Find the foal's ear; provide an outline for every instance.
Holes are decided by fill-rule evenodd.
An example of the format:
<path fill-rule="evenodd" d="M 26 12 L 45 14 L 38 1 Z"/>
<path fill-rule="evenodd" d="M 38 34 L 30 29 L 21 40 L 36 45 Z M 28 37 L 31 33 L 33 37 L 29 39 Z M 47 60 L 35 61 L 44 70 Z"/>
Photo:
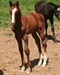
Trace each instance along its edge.
<path fill-rule="evenodd" d="M 12 2 L 10 0 L 9 2 L 10 8 L 12 6 Z"/>
<path fill-rule="evenodd" d="M 19 6 L 19 2 L 17 0 L 16 4 L 18 8 Z"/>

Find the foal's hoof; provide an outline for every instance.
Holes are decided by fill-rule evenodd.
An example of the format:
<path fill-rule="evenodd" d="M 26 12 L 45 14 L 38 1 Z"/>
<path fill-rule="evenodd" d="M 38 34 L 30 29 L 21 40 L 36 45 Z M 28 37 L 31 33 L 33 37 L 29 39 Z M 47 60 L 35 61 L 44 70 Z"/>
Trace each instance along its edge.
<path fill-rule="evenodd" d="M 42 64 L 42 67 L 45 67 L 46 66 L 46 62 Z"/>
<path fill-rule="evenodd" d="M 22 72 L 26 71 L 25 70 L 25 66 L 22 66 L 21 71 Z"/>
<path fill-rule="evenodd" d="M 41 63 L 43 62 L 40 62 L 39 61 L 38 66 L 43 64 Z"/>
<path fill-rule="evenodd" d="M 29 67 L 27 70 L 28 75 L 29 74 L 31 73 L 31 69 Z"/>
<path fill-rule="evenodd" d="M 30 74 L 32 72 L 28 71 L 27 70 L 27 74 Z"/>
<path fill-rule="evenodd" d="M 42 67 L 45 67 L 46 65 L 47 64 L 42 64 Z"/>
<path fill-rule="evenodd" d="M 38 66 L 42 64 L 40 63 L 38 63 Z"/>
<path fill-rule="evenodd" d="M 42 65 L 42 67 L 45 67 L 47 65 L 47 61 L 44 61 Z"/>

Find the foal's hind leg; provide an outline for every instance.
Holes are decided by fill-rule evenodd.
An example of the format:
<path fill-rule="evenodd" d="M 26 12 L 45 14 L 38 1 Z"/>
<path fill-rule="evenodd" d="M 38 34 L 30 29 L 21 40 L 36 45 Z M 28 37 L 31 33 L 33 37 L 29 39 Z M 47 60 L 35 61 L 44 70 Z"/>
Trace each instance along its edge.
<path fill-rule="evenodd" d="M 44 34 L 44 28 L 42 27 L 43 28 L 39 28 L 38 31 L 41 38 L 43 50 L 43 54 L 41 54 L 41 62 L 43 58 L 43 68 L 47 63 L 47 57 L 46 53 L 47 41 Z"/>
<path fill-rule="evenodd" d="M 30 52 L 28 46 L 28 35 L 26 33 L 23 38 L 24 42 L 24 47 L 25 53 L 27 57 L 28 64 L 28 68 L 27 73 L 30 73 L 31 71 L 31 64 L 29 56 Z"/>
<path fill-rule="evenodd" d="M 47 33 L 48 26 L 47 21 L 48 20 L 45 20 L 45 24 L 46 34 L 46 38 L 48 34 Z"/>
<path fill-rule="evenodd" d="M 32 37 L 34 38 L 37 45 L 38 46 L 39 54 L 39 60 L 38 65 L 42 64 L 42 58 L 41 60 L 40 57 L 41 58 L 40 55 L 41 54 L 42 54 L 41 50 L 41 46 L 39 37 L 37 35 L 35 31 L 33 34 L 32 32 Z"/>

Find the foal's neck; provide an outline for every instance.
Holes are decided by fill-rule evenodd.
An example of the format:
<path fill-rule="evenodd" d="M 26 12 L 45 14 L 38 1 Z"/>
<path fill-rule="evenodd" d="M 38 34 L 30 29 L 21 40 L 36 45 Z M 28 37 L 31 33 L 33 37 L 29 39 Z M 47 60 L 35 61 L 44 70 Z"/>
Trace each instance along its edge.
<path fill-rule="evenodd" d="M 21 19 L 21 11 L 19 10 L 16 20 L 16 25 L 14 25 L 18 28 L 20 28 L 22 26 Z"/>

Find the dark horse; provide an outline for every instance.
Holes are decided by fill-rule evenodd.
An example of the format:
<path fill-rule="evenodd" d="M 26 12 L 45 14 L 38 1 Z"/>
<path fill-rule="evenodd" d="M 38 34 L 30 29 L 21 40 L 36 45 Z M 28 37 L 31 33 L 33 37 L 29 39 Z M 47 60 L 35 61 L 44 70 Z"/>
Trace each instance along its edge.
<path fill-rule="evenodd" d="M 57 42 L 55 35 L 53 22 L 54 21 L 53 18 L 54 13 L 59 20 L 60 20 L 60 6 L 55 4 L 51 2 L 47 3 L 44 1 L 40 1 L 36 3 L 35 6 L 35 11 L 44 15 L 45 21 L 46 34 L 47 37 L 47 30 L 48 26 L 47 21 L 48 18 L 51 24 L 51 29 L 53 33 L 54 41 Z"/>
<path fill-rule="evenodd" d="M 25 69 L 25 64 L 23 51 L 22 40 L 23 39 L 25 47 L 24 45 L 24 47 L 25 53 L 27 57 L 28 65 L 28 69 L 27 73 L 30 73 L 32 69 L 30 59 L 29 57 L 30 51 L 28 47 L 28 34 L 31 34 L 33 38 L 34 38 L 36 43 L 38 47 L 39 53 L 39 61 L 38 65 L 42 64 L 42 59 L 44 59 L 43 65 L 44 67 L 47 63 L 46 49 L 47 43 L 44 33 L 45 28 L 44 25 L 44 19 L 43 15 L 38 13 L 34 12 L 29 13 L 27 16 L 23 16 L 21 13 L 20 9 L 19 8 L 19 2 L 18 1 L 14 3 L 13 4 L 10 0 L 9 5 L 10 3 L 10 10 L 11 18 L 12 26 L 12 30 L 15 34 L 15 37 L 18 43 L 19 51 L 21 55 L 22 64 L 21 71 L 24 71 Z M 37 37 L 37 32 L 41 38 L 43 49 L 43 53 L 42 55 L 40 40 L 38 36 Z"/>

